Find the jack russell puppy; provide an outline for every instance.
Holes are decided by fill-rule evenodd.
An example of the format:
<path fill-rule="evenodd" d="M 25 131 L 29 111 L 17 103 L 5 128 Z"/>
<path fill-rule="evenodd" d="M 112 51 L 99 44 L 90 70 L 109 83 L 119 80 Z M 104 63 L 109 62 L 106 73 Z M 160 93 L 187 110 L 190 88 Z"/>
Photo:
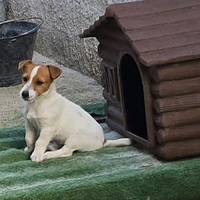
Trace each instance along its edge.
<path fill-rule="evenodd" d="M 40 162 L 44 160 L 59 157 L 68 157 L 72 155 L 74 151 L 90 151 L 99 149 L 105 146 L 125 146 L 131 144 L 131 140 L 127 138 L 123 138 L 116 140 L 105 140 L 102 128 L 90 115 L 79 106 L 68 100 L 56 92 L 54 81 L 61 74 L 61 70 L 57 67 L 49 65 L 43 65 L 33 64 L 31 60 L 20 61 L 18 69 L 23 72 L 22 84 L 22 88 L 20 91 L 20 96 L 26 103 L 24 111 L 26 133 L 25 138 L 27 146 L 24 150 L 27 152 L 32 152 L 31 159 L 34 162 Z M 49 149 L 53 151 L 46 151 Z"/>

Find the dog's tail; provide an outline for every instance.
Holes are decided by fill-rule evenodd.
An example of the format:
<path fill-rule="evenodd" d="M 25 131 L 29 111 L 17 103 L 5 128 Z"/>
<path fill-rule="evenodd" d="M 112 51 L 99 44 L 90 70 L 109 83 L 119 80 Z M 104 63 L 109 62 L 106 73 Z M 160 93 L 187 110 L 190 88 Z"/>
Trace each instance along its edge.
<path fill-rule="evenodd" d="M 116 146 L 128 146 L 132 144 L 131 139 L 127 138 L 119 138 L 121 139 L 111 140 L 105 140 L 104 145 L 104 147 L 109 146 L 113 147 Z"/>

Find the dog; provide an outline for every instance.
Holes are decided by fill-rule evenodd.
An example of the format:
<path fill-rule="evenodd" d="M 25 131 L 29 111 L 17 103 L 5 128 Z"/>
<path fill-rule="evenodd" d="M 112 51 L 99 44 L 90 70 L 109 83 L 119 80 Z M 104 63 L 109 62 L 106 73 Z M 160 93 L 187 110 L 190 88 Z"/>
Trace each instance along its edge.
<path fill-rule="evenodd" d="M 124 146 L 132 144 L 130 138 L 123 138 L 116 140 L 105 140 L 102 128 L 96 120 L 79 106 L 57 93 L 56 90 L 54 80 L 59 77 L 61 73 L 61 69 L 55 66 L 34 64 L 31 60 L 26 60 L 19 63 L 18 69 L 22 71 L 22 87 L 20 91 L 20 96 L 25 102 L 24 114 L 25 122 L 25 128 L 26 132 L 25 137 L 27 147 L 23 150 L 32 153 L 30 157 L 33 162 L 41 162 L 48 159 L 60 157 L 68 157 L 72 155 L 74 151 L 91 151 L 99 149 L 106 146 Z"/>

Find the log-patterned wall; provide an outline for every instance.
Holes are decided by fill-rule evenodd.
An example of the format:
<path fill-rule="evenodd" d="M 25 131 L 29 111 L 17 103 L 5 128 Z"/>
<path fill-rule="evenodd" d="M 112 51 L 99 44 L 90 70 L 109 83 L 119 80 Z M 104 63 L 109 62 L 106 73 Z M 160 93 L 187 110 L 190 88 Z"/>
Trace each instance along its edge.
<path fill-rule="evenodd" d="M 105 29 L 101 30 L 101 35 L 97 37 L 100 43 L 98 47 L 98 52 L 99 56 L 103 59 L 101 63 L 101 68 L 102 74 L 101 83 L 104 88 L 103 95 L 104 97 L 107 101 L 107 114 L 108 118 L 106 122 L 112 129 L 117 130 L 122 130 L 121 133 L 125 132 L 124 125 L 124 121 L 121 104 L 120 93 L 119 88 L 118 71 L 117 67 L 119 59 L 119 55 L 122 48 L 128 45 L 128 43 L 125 38 L 124 35 L 117 25 L 112 21 L 111 25 L 113 26 L 109 28 L 108 24 L 105 25 Z M 102 34 L 103 31 L 104 34 Z"/>
<path fill-rule="evenodd" d="M 168 65 L 149 68 L 149 75 L 152 81 L 151 87 L 151 91 L 153 95 L 153 107 L 155 111 L 154 122 L 158 128 L 156 135 L 157 140 L 159 148 L 157 153 L 169 159 L 173 158 L 172 149 L 177 149 L 178 153 L 174 153 L 175 157 L 182 157 L 186 156 L 195 155 L 200 152 L 200 148 L 192 151 L 187 149 L 189 149 L 188 145 L 198 146 L 196 143 L 200 141 L 196 138 L 200 138 L 200 59 L 190 61 Z"/>
<path fill-rule="evenodd" d="M 167 159 L 171 159 L 199 154 L 200 150 L 200 71 L 200 59 L 195 60 L 147 68 L 148 73 L 151 81 L 150 85 L 153 98 L 152 106 L 154 111 L 153 120 L 156 127 L 156 131 L 151 133 L 152 137 L 156 137 L 157 141 L 157 146 L 153 149 L 161 156 Z M 121 49 L 129 45 L 121 30 L 120 30 L 115 23 L 110 29 L 107 23 L 105 26 L 105 30 L 101 30 L 106 34 L 102 34 L 97 37 L 100 43 L 98 50 L 99 56 L 103 59 L 101 63 L 102 77 L 101 81 L 104 88 L 103 96 L 107 101 L 107 123 L 112 129 L 117 130 L 126 135 L 126 132 L 124 126 L 124 118 L 121 105 L 122 103 L 120 97 L 118 74 L 119 56 Z"/>

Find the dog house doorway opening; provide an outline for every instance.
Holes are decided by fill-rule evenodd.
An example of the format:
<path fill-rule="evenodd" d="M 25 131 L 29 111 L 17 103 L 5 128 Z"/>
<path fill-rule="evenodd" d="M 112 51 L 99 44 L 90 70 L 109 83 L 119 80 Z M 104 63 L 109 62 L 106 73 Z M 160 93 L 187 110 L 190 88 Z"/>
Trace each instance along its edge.
<path fill-rule="evenodd" d="M 133 58 L 130 54 L 126 54 L 121 57 L 121 59 L 119 69 L 119 73 L 121 85 L 121 94 L 123 105 L 122 105 L 124 116 L 125 129 L 132 134 L 133 134 L 147 140 L 148 139 L 147 134 L 147 129 L 146 118 L 145 109 L 144 94 L 142 81 L 139 69 L 138 68 L 137 64 Z"/>

